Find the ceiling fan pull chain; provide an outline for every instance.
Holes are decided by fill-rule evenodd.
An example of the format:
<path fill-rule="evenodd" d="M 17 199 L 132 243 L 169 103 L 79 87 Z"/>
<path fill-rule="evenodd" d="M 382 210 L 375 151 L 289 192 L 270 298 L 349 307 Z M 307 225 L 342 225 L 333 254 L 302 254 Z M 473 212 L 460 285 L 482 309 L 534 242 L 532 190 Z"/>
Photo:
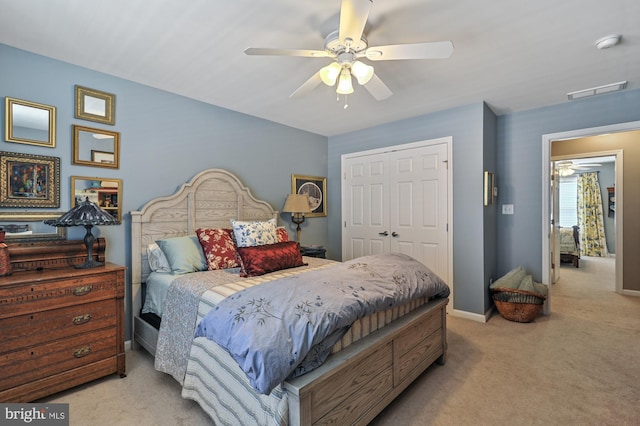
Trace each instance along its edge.
<path fill-rule="evenodd" d="M 347 109 L 348 107 L 347 99 L 347 95 L 344 95 L 344 101 L 345 101 L 343 109 Z"/>

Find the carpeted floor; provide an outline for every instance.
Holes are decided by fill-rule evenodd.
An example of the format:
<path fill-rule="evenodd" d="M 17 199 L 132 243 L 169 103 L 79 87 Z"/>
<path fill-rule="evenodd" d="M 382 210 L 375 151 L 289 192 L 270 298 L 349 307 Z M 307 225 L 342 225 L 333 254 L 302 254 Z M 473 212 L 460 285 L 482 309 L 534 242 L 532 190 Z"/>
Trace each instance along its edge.
<path fill-rule="evenodd" d="M 640 298 L 620 295 L 613 292 L 613 259 L 583 258 L 579 269 L 563 264 L 559 282 L 552 287 L 552 315 L 538 317 L 534 322 L 525 324 L 508 321 L 496 314 L 485 324 L 449 316 L 448 321 L 448 356 L 445 366 L 434 365 L 371 423 L 375 426 L 401 425 L 639 425 L 640 418 Z M 179 386 L 173 379 L 153 369 L 153 358 L 144 351 L 127 352 L 127 378 L 121 379 L 114 375 L 54 396 L 45 401 L 70 403 L 71 425 L 205 425 L 211 423 L 196 403 L 181 399 Z"/>

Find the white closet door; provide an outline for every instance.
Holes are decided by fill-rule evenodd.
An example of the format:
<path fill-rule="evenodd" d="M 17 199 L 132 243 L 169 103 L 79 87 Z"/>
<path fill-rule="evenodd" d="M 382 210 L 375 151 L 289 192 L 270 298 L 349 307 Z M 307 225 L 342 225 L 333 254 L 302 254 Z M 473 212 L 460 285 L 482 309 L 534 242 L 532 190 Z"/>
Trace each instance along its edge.
<path fill-rule="evenodd" d="M 444 279 L 448 280 L 448 237 L 447 233 L 448 199 L 447 144 L 443 143 L 379 153 L 345 158 L 343 173 L 343 200 L 344 206 L 343 261 L 366 255 L 391 252 L 400 252 L 411 256 L 422 262 Z"/>
<path fill-rule="evenodd" d="M 389 153 L 390 235 L 390 251 L 407 254 L 420 261 L 444 279 L 448 274 L 447 201 L 447 144 L 439 144 L 402 151 L 395 151 Z"/>
<path fill-rule="evenodd" d="M 366 255 L 389 252 L 388 223 L 389 225 L 388 165 L 387 154 L 380 154 L 346 159 L 344 174 L 345 181 L 343 199 L 345 209 L 345 232 L 343 241 L 345 245 L 343 250 L 344 260 L 348 260 Z"/>

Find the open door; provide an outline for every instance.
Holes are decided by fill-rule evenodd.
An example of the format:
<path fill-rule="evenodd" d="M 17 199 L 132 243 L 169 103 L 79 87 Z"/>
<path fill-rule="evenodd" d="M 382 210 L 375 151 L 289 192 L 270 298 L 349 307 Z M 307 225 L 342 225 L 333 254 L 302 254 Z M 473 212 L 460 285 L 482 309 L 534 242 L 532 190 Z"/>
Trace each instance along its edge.
<path fill-rule="evenodd" d="M 553 198 L 550 224 L 551 228 L 551 250 L 550 254 L 551 258 L 551 283 L 554 284 L 560 279 L 560 248 L 559 215 L 559 175 L 554 161 L 552 161 L 550 181 L 551 183 L 551 193 Z"/>

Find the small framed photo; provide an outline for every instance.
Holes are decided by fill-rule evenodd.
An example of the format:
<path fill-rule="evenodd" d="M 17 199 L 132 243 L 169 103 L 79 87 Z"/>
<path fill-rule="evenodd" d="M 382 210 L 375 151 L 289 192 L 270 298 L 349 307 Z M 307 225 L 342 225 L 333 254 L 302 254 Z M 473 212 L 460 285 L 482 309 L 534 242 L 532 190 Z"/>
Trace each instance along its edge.
<path fill-rule="evenodd" d="M 76 85 L 75 88 L 75 118 L 97 122 L 110 125 L 115 125 L 115 95 L 108 93 Z"/>
<path fill-rule="evenodd" d="M 0 152 L 0 207 L 58 208 L 60 204 L 60 158 L 54 157 L 8 152 Z"/>
<path fill-rule="evenodd" d="M 292 193 L 303 194 L 309 195 L 311 213 L 307 213 L 305 217 L 322 217 L 327 216 L 326 197 L 326 177 L 322 177 L 299 175 L 294 174 L 292 177 Z"/>

